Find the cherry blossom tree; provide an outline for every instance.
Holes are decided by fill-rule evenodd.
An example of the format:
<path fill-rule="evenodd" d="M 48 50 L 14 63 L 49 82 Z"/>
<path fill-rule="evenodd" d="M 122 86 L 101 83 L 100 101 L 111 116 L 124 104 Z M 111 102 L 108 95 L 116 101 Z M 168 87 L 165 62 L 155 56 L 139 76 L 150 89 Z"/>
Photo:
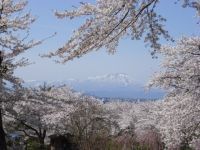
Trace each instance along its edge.
<path fill-rule="evenodd" d="M 199 139 L 200 133 L 200 103 L 199 99 L 200 95 L 200 86 L 199 88 L 200 80 L 200 37 L 184 37 L 174 46 L 164 46 L 158 51 L 165 57 L 162 64 L 163 68 L 161 72 L 157 73 L 150 83 L 150 86 L 157 86 L 166 89 L 167 94 L 162 105 L 162 109 L 159 114 L 161 118 L 159 125 L 160 131 L 162 132 L 165 142 L 168 147 L 181 147 L 188 146 L 193 140 Z"/>
<path fill-rule="evenodd" d="M 156 10 L 159 0 L 97 0 L 95 4 L 85 3 L 81 3 L 81 7 L 75 7 L 75 9 L 70 11 L 67 10 L 63 12 L 55 12 L 56 16 L 61 19 L 65 18 L 69 18 L 71 19 L 79 17 L 84 17 L 85 21 L 74 33 L 70 39 L 65 45 L 54 52 L 44 56 L 50 57 L 57 56 L 61 59 L 57 61 L 64 63 L 75 58 L 80 57 L 92 51 L 98 50 L 103 47 L 107 49 L 109 53 L 114 53 L 118 44 L 120 39 L 127 36 L 131 37 L 133 40 L 137 40 L 142 39 L 153 49 L 152 54 L 154 54 L 160 47 L 159 39 L 163 36 L 165 39 L 173 41 L 168 32 L 164 27 L 163 23 L 167 20 L 161 16 Z M 196 9 L 199 14 L 200 12 L 200 2 L 197 0 L 182 0 L 183 7 L 191 7 Z"/>
<path fill-rule="evenodd" d="M 79 146 L 80 149 L 106 149 L 106 146 L 108 146 L 107 141 L 111 135 L 115 135 L 118 131 L 119 129 L 117 121 L 114 119 L 118 117 L 118 116 L 104 106 L 103 102 L 91 96 L 84 96 L 79 98 L 81 99 L 75 103 L 74 107 L 75 109 L 69 115 L 69 119 L 67 122 L 67 130 L 68 128 L 70 134 L 72 134 L 75 138 L 75 140 Z"/>
<path fill-rule="evenodd" d="M 120 134 L 123 135 L 127 135 L 125 134 L 131 135 L 131 137 L 133 138 L 124 140 L 124 146 L 128 146 L 137 147 L 137 144 L 141 144 L 140 146 L 145 145 L 149 147 L 147 148 L 154 149 L 161 149 L 163 148 L 163 144 L 160 137 L 161 137 L 160 130 L 159 132 L 158 124 L 162 116 L 157 114 L 162 111 L 162 101 L 157 101 L 137 102 L 131 102 L 121 101 L 113 100 L 115 101 L 108 102 L 104 104 L 107 109 L 114 112 L 114 114 L 118 115 L 119 117 L 115 119 L 118 123 L 120 128 Z M 128 141 L 129 140 L 133 141 L 131 143 L 127 143 Z"/>
<path fill-rule="evenodd" d="M 15 87 L 20 83 L 20 79 L 16 77 L 15 77 L 13 73 L 16 68 L 21 67 L 25 65 L 27 65 L 27 59 L 23 58 L 19 59 L 21 58 L 16 59 L 17 56 L 29 49 L 41 43 L 41 41 L 37 41 L 29 40 L 28 38 L 29 34 L 28 32 L 30 24 L 32 24 L 35 20 L 31 15 L 30 13 L 25 13 L 24 10 L 28 2 L 20 0 L 19 1 L 7 0 L 1 0 L 0 3 L 0 56 L 1 54 L 0 63 L 0 77 L 0 86 L 1 92 L 0 90 L 1 95 L 0 104 L 0 149 L 2 150 L 6 150 L 5 134 L 3 128 L 2 121 L 2 107 L 3 103 L 7 103 L 8 99 L 3 96 L 7 93 L 5 93 L 6 87 L 5 89 L 5 84 L 9 82 Z"/>
<path fill-rule="evenodd" d="M 25 136 L 30 139 L 36 139 L 40 145 L 40 149 L 44 149 L 44 141 L 47 135 L 58 133 L 64 133 L 66 128 L 65 125 L 66 120 L 69 118 L 69 113 L 73 112 L 74 108 L 74 103 L 79 100 L 82 95 L 78 92 L 74 92 L 66 86 L 61 87 L 57 87 L 47 86 L 45 83 L 44 86 L 40 86 L 39 88 L 33 89 L 27 89 L 23 90 L 24 94 L 19 97 L 20 101 L 16 101 L 13 105 L 10 106 L 10 110 L 8 111 L 7 120 L 7 124 L 13 127 L 15 131 L 21 132 Z"/>

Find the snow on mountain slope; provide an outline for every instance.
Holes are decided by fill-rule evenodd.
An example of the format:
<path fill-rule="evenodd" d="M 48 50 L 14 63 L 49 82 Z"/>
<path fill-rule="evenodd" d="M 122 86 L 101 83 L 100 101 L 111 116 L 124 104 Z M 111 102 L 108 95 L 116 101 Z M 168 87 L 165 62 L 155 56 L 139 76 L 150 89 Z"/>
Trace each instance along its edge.
<path fill-rule="evenodd" d="M 89 77 L 88 80 L 88 81 L 92 82 L 90 81 L 96 82 L 110 84 L 108 83 L 118 84 L 123 86 L 127 86 L 128 85 L 133 84 L 133 80 L 126 74 L 120 73 L 116 73 L 118 74 L 108 74 L 100 76 L 93 77 Z"/>
<path fill-rule="evenodd" d="M 108 74 L 100 76 L 90 77 L 86 80 L 68 79 L 64 81 L 55 81 L 47 82 L 48 84 L 53 85 L 59 86 L 60 85 L 67 85 L 73 89 L 87 94 L 100 97 L 121 98 L 151 98 L 149 99 L 159 98 L 163 96 L 163 92 L 161 90 L 155 89 L 152 90 L 148 92 L 146 92 L 143 86 L 138 84 L 135 84 L 133 80 L 126 74 L 120 73 L 116 73 L 118 74 Z M 29 81 L 24 84 L 27 86 L 36 86 L 40 85 L 44 83 L 44 81 Z"/>

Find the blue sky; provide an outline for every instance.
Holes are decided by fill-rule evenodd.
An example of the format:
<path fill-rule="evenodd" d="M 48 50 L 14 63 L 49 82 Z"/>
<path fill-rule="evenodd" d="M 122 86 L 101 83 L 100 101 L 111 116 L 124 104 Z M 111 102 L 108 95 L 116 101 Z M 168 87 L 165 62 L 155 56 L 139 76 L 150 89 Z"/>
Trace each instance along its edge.
<path fill-rule="evenodd" d="M 57 32 L 56 36 L 45 41 L 42 45 L 38 46 L 22 55 L 28 57 L 33 64 L 15 71 L 16 75 L 20 77 L 26 81 L 31 80 L 54 81 L 58 80 L 62 81 L 70 78 L 81 79 L 85 79 L 89 77 L 94 76 L 115 73 L 123 73 L 127 74 L 137 83 L 143 84 L 150 79 L 150 78 L 155 71 L 159 70 L 159 66 L 161 58 L 157 59 L 152 59 L 149 50 L 142 41 L 133 41 L 128 38 L 122 39 L 115 55 L 108 55 L 104 49 L 97 52 L 93 52 L 79 59 L 75 59 L 63 65 L 54 63 L 52 59 L 45 58 L 40 58 L 39 54 L 43 54 L 55 50 L 63 45 L 70 37 L 72 33 L 83 21 L 82 19 L 68 20 L 69 19 L 59 20 L 53 14 L 54 10 L 59 10 L 72 9 L 72 6 L 78 6 L 80 1 L 81 0 L 28 0 L 28 10 L 30 10 L 33 15 L 37 17 L 36 22 L 31 27 L 31 37 L 35 39 L 42 39 L 49 36 L 55 32 Z M 166 27 L 174 38 L 177 39 L 182 36 L 188 36 L 199 35 L 199 24 L 197 24 L 198 19 L 195 16 L 195 12 L 191 9 L 183 9 L 179 4 L 175 5 L 173 0 L 168 1 L 166 0 L 161 0 L 158 10 L 161 14 L 167 18 Z M 94 0 L 83 0 L 87 2 L 94 2 Z M 162 40 L 163 45 L 167 43 Z"/>

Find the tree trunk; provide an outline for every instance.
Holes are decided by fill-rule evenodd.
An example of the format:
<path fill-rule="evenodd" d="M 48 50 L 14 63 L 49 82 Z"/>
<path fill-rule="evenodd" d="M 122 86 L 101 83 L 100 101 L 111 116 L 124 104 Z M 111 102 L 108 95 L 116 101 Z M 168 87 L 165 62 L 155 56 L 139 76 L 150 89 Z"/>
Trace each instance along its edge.
<path fill-rule="evenodd" d="M 40 147 L 39 148 L 40 150 L 44 150 L 45 148 L 44 142 L 44 138 L 40 137 L 39 141 Z"/>
<path fill-rule="evenodd" d="M 40 132 L 39 138 L 40 150 L 44 150 L 45 148 L 44 140 L 46 136 L 46 130 L 44 129 L 42 133 L 42 129 L 40 129 L 40 130 L 39 134 Z"/>
<path fill-rule="evenodd" d="M 5 133 L 3 127 L 2 113 L 2 109 L 1 102 L 0 103 L 0 150 L 7 150 L 6 144 Z M 0 68 L 2 68 L 2 64 L 3 58 L 2 51 L 0 51 Z M 3 84 L 2 83 L 2 76 L 0 76 L 0 87 L 1 89 Z M 1 72 L 0 72 L 1 75 L 3 73 Z"/>
<path fill-rule="evenodd" d="M 7 150 L 6 144 L 5 133 L 3 127 L 2 114 L 2 110 L 0 106 L 0 150 Z"/>

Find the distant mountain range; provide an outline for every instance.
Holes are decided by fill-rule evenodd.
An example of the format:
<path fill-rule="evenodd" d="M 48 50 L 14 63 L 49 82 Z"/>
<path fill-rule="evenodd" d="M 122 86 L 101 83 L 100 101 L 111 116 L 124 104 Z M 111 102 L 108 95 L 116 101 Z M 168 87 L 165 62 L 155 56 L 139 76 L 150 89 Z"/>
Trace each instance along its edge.
<path fill-rule="evenodd" d="M 148 99 L 157 99 L 163 97 L 164 93 L 164 92 L 158 89 L 153 89 L 149 91 L 145 91 L 145 90 L 144 86 L 137 84 L 135 84 L 131 78 L 126 74 L 120 73 L 116 74 L 110 74 L 99 76 L 94 77 L 90 77 L 86 80 L 68 79 L 64 81 L 57 81 L 47 82 L 48 84 L 57 86 L 62 85 L 66 85 L 77 91 L 83 92 L 83 93 L 94 96 L 98 97 L 117 98 L 132 98 L 137 99 L 135 98 Z M 43 81 L 27 81 L 26 83 L 25 81 L 25 86 L 33 86 L 33 87 L 41 85 L 45 82 Z"/>

